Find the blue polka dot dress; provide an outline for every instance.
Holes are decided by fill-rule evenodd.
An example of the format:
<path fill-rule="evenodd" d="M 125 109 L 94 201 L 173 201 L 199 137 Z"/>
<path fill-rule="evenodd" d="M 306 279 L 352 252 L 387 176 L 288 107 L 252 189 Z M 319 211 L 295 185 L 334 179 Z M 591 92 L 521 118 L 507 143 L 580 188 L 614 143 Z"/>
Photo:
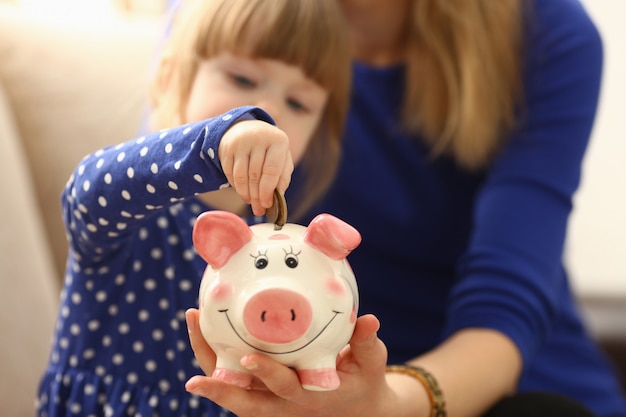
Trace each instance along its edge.
<path fill-rule="evenodd" d="M 217 147 L 223 134 L 236 119 L 252 117 L 274 123 L 267 114 L 256 108 L 244 107 L 212 119 L 154 133 L 119 145 L 105 148 L 85 157 L 75 170 L 62 195 L 63 212 L 70 248 L 61 304 L 48 366 L 40 384 L 37 408 L 40 417 L 75 416 L 87 417 L 98 416 L 225 416 L 230 414 L 206 399 L 190 395 L 183 387 L 187 379 L 202 372 L 195 361 L 189 342 L 184 315 L 186 309 L 197 306 L 197 294 L 201 276 L 206 264 L 195 252 L 191 237 L 193 224 L 198 214 L 207 209 L 194 195 L 228 186 L 217 157 Z"/>

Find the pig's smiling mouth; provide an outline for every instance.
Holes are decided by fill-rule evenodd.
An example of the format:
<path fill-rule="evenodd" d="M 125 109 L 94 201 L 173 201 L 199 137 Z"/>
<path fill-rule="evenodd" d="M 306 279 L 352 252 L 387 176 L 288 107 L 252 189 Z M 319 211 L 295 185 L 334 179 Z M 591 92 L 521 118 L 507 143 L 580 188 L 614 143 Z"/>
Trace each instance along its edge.
<path fill-rule="evenodd" d="M 315 341 L 329 326 L 339 314 L 344 314 L 341 312 L 336 310 L 332 310 L 333 315 L 330 319 L 313 338 L 303 345 L 297 348 L 287 351 L 273 351 L 260 348 L 250 343 L 241 336 L 235 328 L 230 319 L 228 313 L 228 309 L 221 309 L 217 312 L 224 313 L 229 324 L 232 329 L 239 339 L 244 343 L 254 349 L 264 353 L 273 354 L 287 354 L 291 353 L 296 352 L 303 349 Z"/>

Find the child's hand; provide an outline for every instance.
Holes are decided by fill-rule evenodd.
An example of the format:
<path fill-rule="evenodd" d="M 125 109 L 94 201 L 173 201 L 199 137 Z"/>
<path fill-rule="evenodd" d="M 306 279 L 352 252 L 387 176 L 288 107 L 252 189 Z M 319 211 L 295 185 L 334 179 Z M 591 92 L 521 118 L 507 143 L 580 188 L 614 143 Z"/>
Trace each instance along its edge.
<path fill-rule="evenodd" d="M 252 210 L 255 215 L 263 215 L 273 202 L 273 193 L 276 188 L 284 192 L 289 185 L 294 166 L 289 147 L 289 140 L 286 134 L 278 128 L 265 122 L 256 120 L 245 120 L 236 123 L 226 131 L 219 146 L 218 155 L 225 174 L 229 182 L 243 200 L 252 206 Z"/>

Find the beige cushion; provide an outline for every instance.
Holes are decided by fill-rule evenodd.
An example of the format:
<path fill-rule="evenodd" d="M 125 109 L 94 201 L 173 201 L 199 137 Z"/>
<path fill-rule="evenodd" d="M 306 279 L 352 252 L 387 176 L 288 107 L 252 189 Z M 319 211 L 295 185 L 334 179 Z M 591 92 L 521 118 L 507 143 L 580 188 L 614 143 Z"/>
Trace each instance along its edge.
<path fill-rule="evenodd" d="M 45 235 L 42 221 L 36 206 L 32 180 L 26 167 L 23 151 L 3 89 L 0 83 L 0 177 L 2 181 L 3 201 L 0 207 L 0 415 L 18 417 L 34 415 L 34 401 L 36 388 L 47 359 L 56 311 L 58 289 L 50 251 L 46 242 L 41 237 Z"/>
<path fill-rule="evenodd" d="M 0 176 L 4 188 L 0 212 L 0 416 L 23 417 L 34 415 L 35 393 L 48 357 L 67 250 L 59 199 L 61 191 L 71 172 L 83 156 L 105 145 L 116 143 L 135 136 L 143 116 L 148 76 L 161 26 L 159 21 L 133 22 L 121 19 L 105 22 L 49 22 L 19 13 L 15 7 L 0 3 Z"/>
<path fill-rule="evenodd" d="M 37 204 L 42 213 L 58 277 L 62 275 L 67 253 L 67 247 L 60 211 L 59 196 L 73 169 L 83 156 L 105 145 L 117 143 L 136 136 L 145 110 L 148 76 L 161 30 L 160 21 L 156 18 L 141 21 L 109 17 L 103 21 L 46 21 L 41 18 L 19 14 L 11 7 L 0 7 L 0 77 L 6 88 L 36 187 Z"/>

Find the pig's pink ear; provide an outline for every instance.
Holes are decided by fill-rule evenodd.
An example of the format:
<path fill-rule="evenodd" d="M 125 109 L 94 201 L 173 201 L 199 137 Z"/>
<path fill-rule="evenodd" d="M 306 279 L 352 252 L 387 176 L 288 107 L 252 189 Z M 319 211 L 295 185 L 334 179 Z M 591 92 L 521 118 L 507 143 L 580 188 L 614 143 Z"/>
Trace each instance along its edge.
<path fill-rule="evenodd" d="M 304 235 L 303 240 L 311 246 L 320 251 L 332 259 L 339 260 L 346 258 L 347 255 L 361 243 L 361 235 L 355 228 L 341 220 L 329 214 L 320 214 L 311 221 Z"/>
<path fill-rule="evenodd" d="M 202 258 L 214 269 L 218 269 L 225 265 L 234 253 L 235 253 L 251 240 L 253 235 L 248 225 L 238 216 L 232 213 L 224 211 L 215 210 L 202 213 L 196 220 L 193 230 L 193 242 L 196 249 Z"/>

